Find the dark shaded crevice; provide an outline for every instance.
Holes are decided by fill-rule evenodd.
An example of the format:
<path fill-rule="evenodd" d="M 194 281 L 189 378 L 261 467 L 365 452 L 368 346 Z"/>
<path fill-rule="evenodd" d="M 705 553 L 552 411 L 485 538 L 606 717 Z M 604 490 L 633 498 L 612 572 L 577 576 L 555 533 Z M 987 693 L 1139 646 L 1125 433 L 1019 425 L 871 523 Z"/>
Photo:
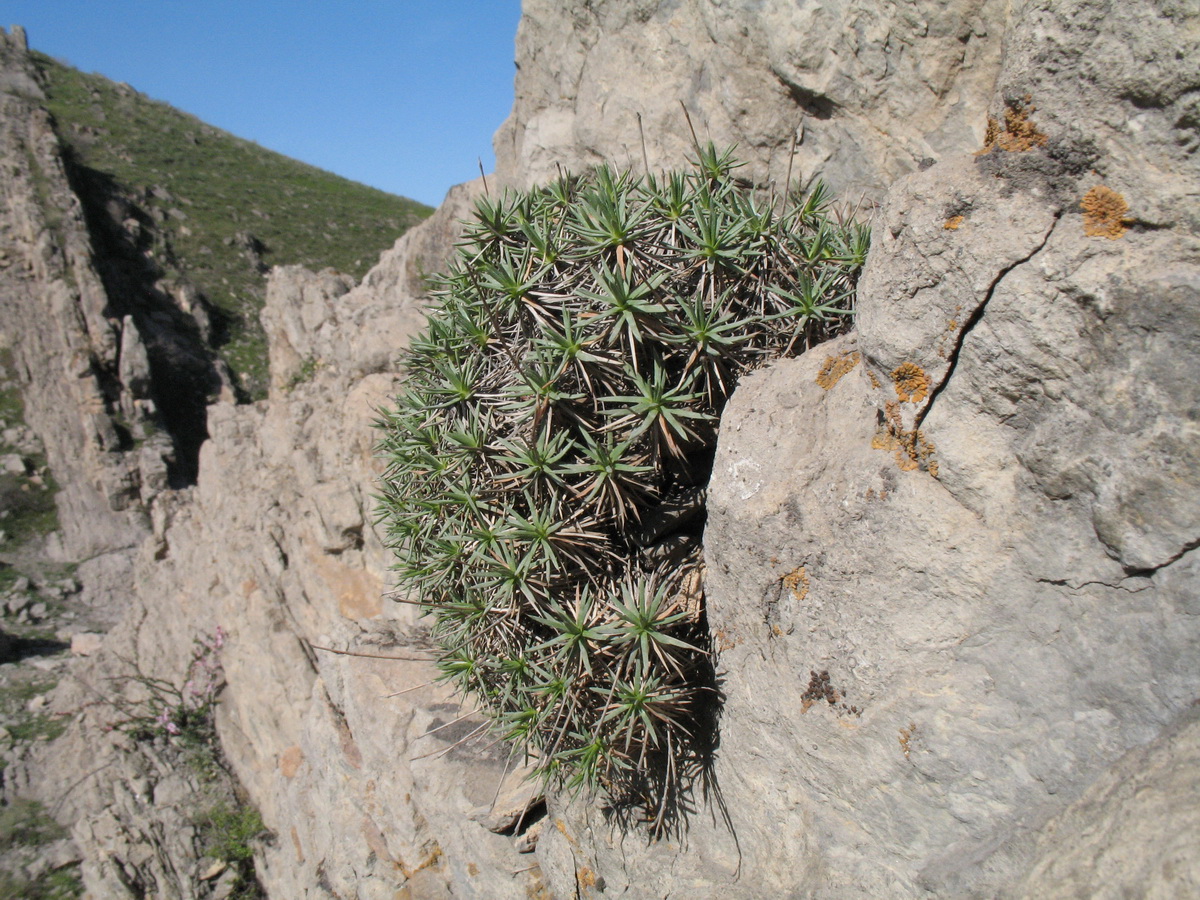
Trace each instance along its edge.
<path fill-rule="evenodd" d="M 1144 585 L 1137 587 L 1128 587 L 1121 583 L 1112 583 L 1104 581 L 1094 580 L 1074 583 L 1067 579 L 1053 579 L 1039 578 L 1035 583 L 1058 587 L 1063 587 L 1073 592 L 1080 591 L 1088 587 L 1103 587 L 1122 591 L 1133 594 L 1149 589 L 1149 585 Z M 1126 580 L 1138 575 L 1127 575 Z"/>
<path fill-rule="evenodd" d="M 505 836 L 518 837 L 527 833 L 530 827 L 545 817 L 548 811 L 546 799 L 542 797 L 537 797 L 524 808 L 511 824 L 493 832 Z"/>
<path fill-rule="evenodd" d="M 1159 565 L 1143 568 L 1125 568 L 1127 578 L 1142 577 L 1148 578 L 1152 577 L 1164 569 L 1175 564 L 1200 546 L 1200 538 L 1187 543 L 1173 556 Z"/>
<path fill-rule="evenodd" d="M 1188 102 L 1200 94 L 1200 89 L 1192 87 L 1186 87 L 1175 93 L 1170 92 L 1169 88 L 1156 86 L 1152 88 L 1135 86 L 1124 89 L 1117 94 L 1117 98 L 1128 103 L 1140 111 L 1153 111 L 1164 110 L 1176 104 Z"/>
<path fill-rule="evenodd" d="M 179 307 L 159 285 L 165 274 L 158 260 L 169 265 L 174 258 L 152 216 L 139 206 L 111 176 L 81 164 L 67 146 L 62 153 L 70 186 L 80 199 L 94 254 L 93 263 L 109 299 L 105 314 L 114 319 L 132 318 L 145 348 L 150 372 L 149 386 L 143 390 L 155 404 L 157 422 L 171 438 L 173 453 L 167 461 L 169 486 L 176 489 L 196 483 L 200 445 L 207 439 L 207 399 L 220 390 L 221 381 L 215 365 L 216 357 L 194 317 Z M 124 393 L 138 394 L 120 383 L 118 372 L 94 362 L 93 369 L 111 413 L 116 411 Z M 128 428 L 115 421 L 124 451 L 133 448 L 135 442 Z"/>
<path fill-rule="evenodd" d="M 69 650 L 71 644 L 55 639 L 40 637 L 27 637 L 7 635 L 7 641 L 0 637 L 0 663 L 15 663 L 26 659 L 56 656 Z M 5 635 L 1 629 L 0 635 Z"/>
<path fill-rule="evenodd" d="M 731 834 L 736 835 L 726 801 L 716 776 L 715 766 L 720 744 L 720 721 L 724 704 L 723 680 L 713 663 L 712 641 L 707 646 L 708 654 L 695 660 L 688 679 L 699 688 L 690 704 L 687 731 L 678 735 L 679 744 L 671 748 L 657 748 L 646 756 L 644 764 L 619 773 L 606 785 L 608 797 L 602 811 L 607 822 L 625 834 L 643 828 L 652 839 L 680 839 L 689 829 L 690 819 L 706 808 L 717 812 Z M 710 633 L 706 609 L 701 611 L 700 629 L 706 636 Z"/>
<path fill-rule="evenodd" d="M 950 354 L 947 368 L 941 380 L 932 390 L 925 405 L 916 415 L 913 428 L 914 432 L 920 428 L 942 392 L 952 379 L 968 336 L 982 319 L 987 307 L 999 286 L 1012 271 L 1030 261 L 1045 247 L 1060 221 L 1062 214 L 1061 210 L 1056 212 L 1050 227 L 1040 242 L 1027 254 L 1002 269 L 991 282 L 983 299 L 975 308 L 958 334 L 953 348 Z"/>
<path fill-rule="evenodd" d="M 805 114 L 822 121 L 831 119 L 837 110 L 837 104 L 828 97 L 818 92 L 805 88 L 777 75 L 793 103 Z"/>

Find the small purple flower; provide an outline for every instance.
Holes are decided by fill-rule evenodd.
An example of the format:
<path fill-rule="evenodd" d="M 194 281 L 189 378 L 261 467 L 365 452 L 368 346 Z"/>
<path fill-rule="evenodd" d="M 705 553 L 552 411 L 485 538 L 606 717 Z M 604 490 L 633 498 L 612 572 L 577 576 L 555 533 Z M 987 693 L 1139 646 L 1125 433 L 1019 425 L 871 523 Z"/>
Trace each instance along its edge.
<path fill-rule="evenodd" d="M 155 720 L 156 724 L 163 729 L 172 736 L 180 734 L 180 729 L 172 719 L 170 709 L 164 709 Z"/>

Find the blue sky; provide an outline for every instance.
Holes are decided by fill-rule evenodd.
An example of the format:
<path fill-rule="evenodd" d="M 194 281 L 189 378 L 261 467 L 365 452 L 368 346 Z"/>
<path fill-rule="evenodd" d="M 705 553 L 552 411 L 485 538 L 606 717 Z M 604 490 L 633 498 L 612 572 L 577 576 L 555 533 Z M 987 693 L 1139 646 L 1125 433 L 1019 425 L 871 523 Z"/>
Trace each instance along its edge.
<path fill-rule="evenodd" d="M 0 26 L 24 25 L 32 47 L 89 72 L 97 72 L 270 149 L 376 187 L 436 206 L 451 185 L 477 177 L 479 157 L 489 172 L 493 164 L 491 137 L 513 106 L 514 42 L 521 0 L 288 0 L 0 0 Z"/>

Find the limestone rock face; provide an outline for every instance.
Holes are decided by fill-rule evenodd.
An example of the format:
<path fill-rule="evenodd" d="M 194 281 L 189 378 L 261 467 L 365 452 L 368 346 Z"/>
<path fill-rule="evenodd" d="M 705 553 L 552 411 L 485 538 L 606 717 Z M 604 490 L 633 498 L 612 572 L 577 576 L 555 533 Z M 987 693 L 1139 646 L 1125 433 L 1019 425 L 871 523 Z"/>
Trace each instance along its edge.
<path fill-rule="evenodd" d="M 603 819 L 586 807 L 554 807 L 541 851 L 551 889 L 566 896 L 584 876 L 655 898 L 683 889 L 720 896 L 880 897 L 1117 896 L 1122 883 L 1157 896 L 1186 896 L 1194 886 L 1198 768 L 1183 719 L 1200 693 L 1197 619 L 1200 456 L 1195 450 L 1200 406 L 1200 234 L 1193 214 L 1200 176 L 1192 151 L 1191 96 L 1197 85 L 1197 18 L 1083 0 L 1015 7 L 994 102 L 989 152 L 953 157 L 893 185 L 878 216 L 859 296 L 858 333 L 744 379 L 726 411 L 709 496 L 706 592 L 724 700 L 708 795 L 713 813 L 694 816 L 685 849 L 610 841 Z"/>
<path fill-rule="evenodd" d="M 59 553 L 66 559 L 79 559 L 136 545 L 149 531 L 141 496 L 162 480 L 171 446 L 153 441 L 145 458 L 128 451 L 129 435 L 118 431 L 124 404 L 135 427 L 140 424 L 134 405 L 146 361 L 145 349 L 131 319 L 111 318 L 108 295 L 92 261 L 92 246 L 79 199 L 71 189 L 36 72 L 27 57 L 23 34 L 0 35 L 0 156 L 5 162 L 0 213 L 0 346 L 10 350 L 24 390 L 26 422 L 41 438 L 50 467 L 62 488 L 57 496 L 62 527 Z"/>
<path fill-rule="evenodd" d="M 1200 18 L 1185 4 L 1098 0 L 926 3 L 640 0 L 526 4 L 518 42 L 517 106 L 497 138 L 499 181 L 524 185 L 604 159 L 641 167 L 640 111 L 651 167 L 678 164 L 692 145 L 678 102 L 687 104 L 701 140 L 739 141 L 753 179 L 783 181 L 794 136 L 793 176 L 824 175 L 843 196 L 878 205 L 855 333 L 747 377 L 726 411 L 709 496 L 706 594 L 722 699 L 714 759 L 686 788 L 686 829 L 657 842 L 598 803 L 552 795 L 532 866 L 528 837 L 504 833 L 511 773 L 505 750 L 467 739 L 480 722 L 435 684 L 424 623 L 388 596 L 388 555 L 373 528 L 373 420 L 398 384 L 397 351 L 420 324 L 424 277 L 442 265 L 480 183 L 454 189 L 434 218 L 405 235 L 358 286 L 333 272 L 275 271 L 263 315 L 271 357 L 271 398 L 254 405 L 212 404 L 192 487 L 171 490 L 162 451 L 146 442 L 133 454 L 118 427 L 143 408 L 161 341 L 132 311 L 108 316 L 103 286 L 17 36 L 5 42 L 0 149 L 17 166 L 3 184 L 0 310 L 31 389 L 26 402 L 63 490 L 63 555 L 92 557 L 78 570 L 85 598 L 129 596 L 129 611 L 54 695 L 51 711 L 72 717 L 65 736 L 5 769 L 5 791 L 44 798 L 73 825 L 95 896 L 211 896 L 182 805 L 196 788 L 149 749 L 106 731 L 113 713 L 95 694 L 134 659 L 145 673 L 179 683 L 193 641 L 219 624 L 228 632 L 219 733 L 230 767 L 274 834 L 256 861 L 273 898 L 690 896 L 815 898 L 1069 896 L 1143 885 L 1166 896 L 1195 892 L 1196 724 L 1200 517 L 1200 363 L 1200 170 L 1197 166 Z M 176 298 L 203 334 L 203 306 Z M 34 183 L 56 185 L 48 207 Z"/>
<path fill-rule="evenodd" d="M 424 317 L 419 299 L 427 293 L 426 277 L 435 273 L 458 235 L 458 222 L 467 217 L 483 185 L 479 180 L 453 188 L 432 217 L 396 244 L 364 278 L 363 285 L 357 291 L 351 278 L 331 270 L 314 274 L 298 266 L 279 267 L 272 271 L 262 318 L 269 340 L 272 386 L 280 390 L 295 384 L 298 379 L 310 378 L 317 368 L 330 367 L 344 379 L 362 378 L 377 373 L 398 371 L 399 355 L 411 335 L 423 325 Z"/>
<path fill-rule="evenodd" d="M 95 707 L 82 685 L 109 684 L 122 670 L 121 659 L 136 659 L 143 671 L 180 684 L 192 642 L 221 625 L 229 637 L 221 655 L 226 685 L 218 721 L 222 747 L 239 782 L 275 836 L 258 856 L 259 875 L 271 896 L 389 898 L 451 896 L 522 899 L 537 882 L 509 834 L 493 834 L 468 816 L 489 805 L 509 766 L 507 752 L 482 741 L 455 746 L 480 724 L 446 690 L 432 686 L 429 645 L 411 607 L 386 601 L 388 556 L 372 528 L 375 467 L 372 422 L 396 390 L 395 356 L 423 316 L 409 286 L 413 273 L 438 267 L 452 240 L 455 202 L 439 216 L 408 233 L 357 288 L 335 273 L 289 268 L 273 272 L 263 316 L 270 342 L 273 388 L 268 402 L 212 405 L 195 488 L 158 497 L 153 507 L 154 532 L 141 549 L 130 612 L 55 697 L 56 710 Z M 168 791 L 182 788 L 146 760 L 146 750 L 105 734 L 113 710 L 103 705 L 77 717 L 66 736 L 17 772 L 28 794 L 58 798 L 74 776 L 68 762 L 87 748 L 112 764 L 88 776 L 61 807 L 86 858 L 89 888 L 100 897 L 136 896 L 136 888 L 205 898 L 193 841 L 157 841 L 177 824 L 179 809 L 132 802 L 124 785 L 131 772 L 151 771 L 149 791 L 165 776 Z M 452 237 L 432 239 L 423 231 L 440 229 Z M 454 194 L 469 203 L 470 188 Z"/>
<path fill-rule="evenodd" d="M 1200 806 L 1195 802 L 1196 775 L 1200 770 L 1200 724 L 1194 711 L 1150 744 L 1131 751 L 1100 777 L 1079 799 L 1048 824 L 1039 837 L 1037 863 L 1019 891 L 1022 899 L 1137 896 L 1171 898 L 1200 894 L 1196 833 L 1200 832 Z"/>
<path fill-rule="evenodd" d="M 514 110 L 495 138 L 498 175 L 524 186 L 554 178 L 558 166 L 575 170 L 607 160 L 641 171 L 643 133 L 651 169 L 678 168 L 694 146 L 680 104 L 688 108 L 700 142 L 737 143 L 752 180 L 784 184 L 792 142 L 797 141 L 792 179 L 822 175 L 841 196 L 878 200 L 889 183 L 923 163 L 978 147 L 984 135 L 985 111 L 998 69 L 1007 4 L 994 0 L 900 3 L 862 0 L 798 3 L 787 0 L 631 0 L 627 2 L 525 0 L 518 35 Z"/>
<path fill-rule="evenodd" d="M 77 660 L 54 696 L 53 711 L 71 720 L 64 737 L 11 761 L 4 778 L 5 795 L 40 798 L 73 828 L 89 890 L 97 897 L 220 897 L 194 822 L 229 784 L 200 785 L 167 746 L 130 739 L 112 727 L 132 711 L 150 712 L 136 674 L 182 685 L 194 641 L 223 626 L 229 637 L 222 654 L 226 684 L 218 724 L 227 764 L 276 837 L 260 853 L 258 872 L 272 897 L 440 896 L 480 897 L 523 897 L 538 884 L 510 834 L 490 833 L 468 816 L 489 804 L 510 767 L 507 754 L 482 742 L 458 744 L 481 723 L 462 715 L 456 699 L 432 685 L 426 639 L 410 607 L 385 601 L 389 558 L 372 528 L 375 471 L 373 421 L 395 391 L 398 353 L 423 319 L 424 278 L 441 267 L 480 184 L 456 187 L 436 215 L 400 240 L 358 286 L 336 273 L 281 269 L 270 280 L 264 314 L 272 372 L 272 398 L 256 405 L 237 405 L 231 391 L 214 389 L 198 420 L 204 432 L 189 488 L 167 481 L 168 439 L 139 441 L 132 427 L 152 415 L 155 386 L 204 361 L 157 324 L 171 318 L 124 310 L 91 261 L 104 262 L 85 224 L 24 48 L 5 36 L 1 70 L 15 73 L 0 101 L 0 153 L 14 165 L 0 210 L 3 328 L 24 380 L 27 415 L 61 483 L 62 558 L 78 561 L 83 600 L 114 628 Z M 209 328 L 201 301 L 183 285 L 167 301 L 203 337 Z"/>

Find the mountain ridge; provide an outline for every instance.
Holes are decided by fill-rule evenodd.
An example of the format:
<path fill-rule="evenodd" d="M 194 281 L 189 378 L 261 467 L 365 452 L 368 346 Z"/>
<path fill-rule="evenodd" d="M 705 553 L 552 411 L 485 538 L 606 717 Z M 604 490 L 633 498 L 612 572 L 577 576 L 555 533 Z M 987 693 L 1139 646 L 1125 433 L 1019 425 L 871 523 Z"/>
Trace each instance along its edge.
<path fill-rule="evenodd" d="M 228 363 L 247 399 L 265 397 L 266 346 L 258 316 L 265 294 L 265 274 L 270 265 L 302 265 L 315 269 L 332 267 L 359 280 L 379 254 L 433 210 L 423 204 L 372 188 L 291 158 L 203 122 L 199 118 L 99 74 L 88 74 L 33 50 L 29 54 L 45 90 L 45 103 L 66 153 L 68 169 L 83 200 L 93 233 L 108 231 L 126 250 L 148 258 L 151 280 L 171 287 L 191 286 L 208 308 L 219 356 Z"/>

